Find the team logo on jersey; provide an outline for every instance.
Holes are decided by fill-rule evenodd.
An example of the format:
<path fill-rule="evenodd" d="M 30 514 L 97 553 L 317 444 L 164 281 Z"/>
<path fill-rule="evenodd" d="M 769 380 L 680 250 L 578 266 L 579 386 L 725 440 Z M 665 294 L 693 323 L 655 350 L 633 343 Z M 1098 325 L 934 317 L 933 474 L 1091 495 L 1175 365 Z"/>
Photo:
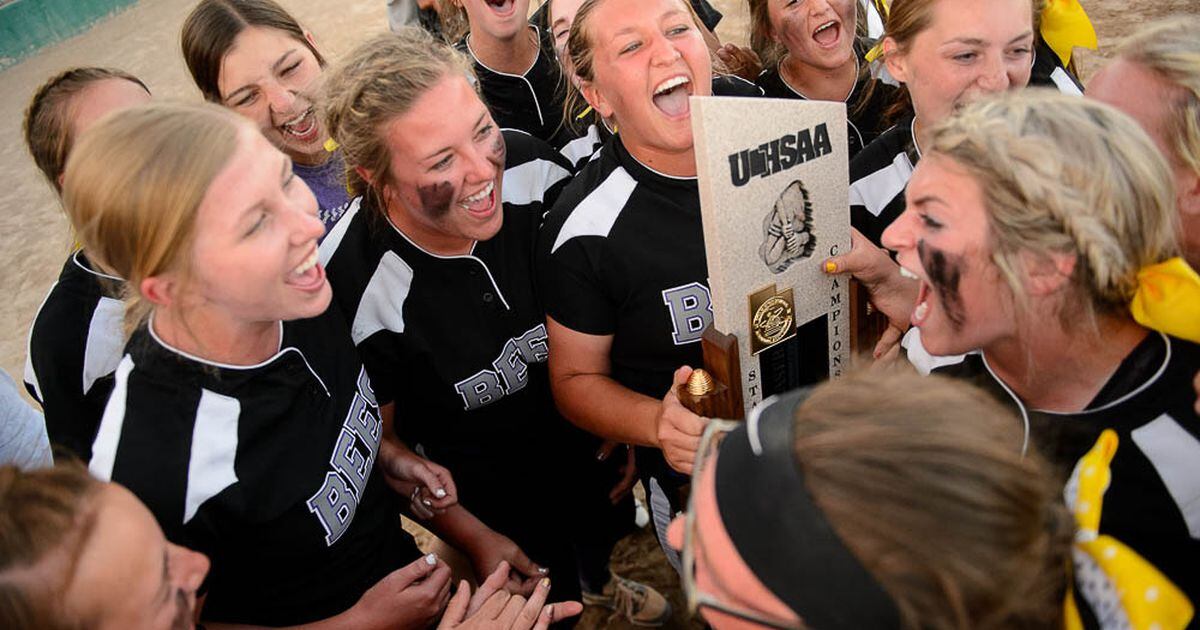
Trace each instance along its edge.
<path fill-rule="evenodd" d="M 316 516 L 326 533 L 325 541 L 328 546 L 333 545 L 349 528 L 367 485 L 379 448 L 382 424 L 378 414 L 378 406 L 365 369 L 360 369 L 356 391 L 330 459 L 332 470 L 327 472 L 323 485 L 307 502 L 309 510 Z"/>
<path fill-rule="evenodd" d="M 547 331 L 543 323 L 519 336 L 505 342 L 498 357 L 491 363 L 491 369 L 484 369 L 454 385 L 463 401 L 465 410 L 470 411 L 483 407 L 524 388 L 528 380 L 528 365 L 532 363 L 542 363 L 548 359 Z"/>
<path fill-rule="evenodd" d="M 700 339 L 705 328 L 713 322 L 713 315 L 711 297 L 708 288 L 701 283 L 694 282 L 662 291 L 663 302 L 668 308 L 673 328 L 673 341 L 675 345 L 683 345 L 695 342 Z"/>

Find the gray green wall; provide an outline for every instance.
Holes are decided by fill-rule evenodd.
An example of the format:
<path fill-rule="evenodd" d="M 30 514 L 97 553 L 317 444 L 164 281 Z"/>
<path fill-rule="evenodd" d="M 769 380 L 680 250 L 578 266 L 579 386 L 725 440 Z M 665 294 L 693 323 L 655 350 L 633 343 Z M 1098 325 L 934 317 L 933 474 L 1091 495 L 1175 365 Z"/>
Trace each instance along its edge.
<path fill-rule="evenodd" d="M 68 38 L 83 31 L 96 22 L 133 4 L 136 0 L 8 0 L 0 0 L 0 69 L 13 65 L 43 47 Z"/>

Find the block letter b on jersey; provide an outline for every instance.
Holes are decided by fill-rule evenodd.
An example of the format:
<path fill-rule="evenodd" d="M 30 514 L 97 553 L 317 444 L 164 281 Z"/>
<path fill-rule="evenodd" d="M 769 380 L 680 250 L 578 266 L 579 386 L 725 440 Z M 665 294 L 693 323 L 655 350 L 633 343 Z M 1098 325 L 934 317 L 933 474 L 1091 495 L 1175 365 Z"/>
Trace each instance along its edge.
<path fill-rule="evenodd" d="M 691 343 L 700 339 L 705 328 L 712 323 L 713 317 L 710 294 L 706 286 L 696 282 L 662 291 L 663 300 L 668 308 L 672 322 L 674 344 L 679 345 Z"/>

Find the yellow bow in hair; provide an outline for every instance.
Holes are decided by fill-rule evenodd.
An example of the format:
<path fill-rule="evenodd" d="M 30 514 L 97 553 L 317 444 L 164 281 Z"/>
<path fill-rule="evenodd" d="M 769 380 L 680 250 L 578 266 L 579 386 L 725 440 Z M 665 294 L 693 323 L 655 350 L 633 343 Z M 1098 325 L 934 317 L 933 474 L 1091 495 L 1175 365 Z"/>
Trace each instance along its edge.
<path fill-rule="evenodd" d="M 1098 46 L 1097 36 L 1089 18 L 1078 0 L 1046 0 L 1041 19 L 1041 35 L 1065 66 L 1069 66 L 1074 46 L 1095 50 Z"/>
<path fill-rule="evenodd" d="M 323 147 L 328 153 L 332 153 L 336 151 L 340 146 L 333 138 L 329 138 L 324 142 Z"/>
<path fill-rule="evenodd" d="M 1101 628 L 1125 627 L 1137 630 L 1181 630 L 1190 622 L 1195 610 L 1187 597 L 1165 576 L 1133 550 L 1110 536 L 1098 533 L 1104 495 L 1111 481 L 1110 464 L 1120 443 L 1116 431 L 1105 429 L 1092 449 L 1078 462 L 1065 491 L 1067 502 L 1075 515 L 1076 531 L 1073 555 L 1075 578 L 1064 603 L 1064 623 L 1066 630 L 1081 630 L 1084 624 L 1075 603 L 1074 590 L 1078 588 L 1082 597 L 1090 606 Z"/>
<path fill-rule="evenodd" d="M 1138 274 L 1138 287 L 1130 306 L 1134 319 L 1143 326 L 1200 344 L 1200 276 L 1182 258 L 1176 257 L 1163 262 L 1143 268 Z"/>
<path fill-rule="evenodd" d="M 876 12 L 884 24 L 890 12 L 889 0 L 862 0 L 864 10 Z M 874 63 L 882 54 L 882 37 L 880 37 L 873 47 L 865 53 L 865 60 L 869 63 Z"/>

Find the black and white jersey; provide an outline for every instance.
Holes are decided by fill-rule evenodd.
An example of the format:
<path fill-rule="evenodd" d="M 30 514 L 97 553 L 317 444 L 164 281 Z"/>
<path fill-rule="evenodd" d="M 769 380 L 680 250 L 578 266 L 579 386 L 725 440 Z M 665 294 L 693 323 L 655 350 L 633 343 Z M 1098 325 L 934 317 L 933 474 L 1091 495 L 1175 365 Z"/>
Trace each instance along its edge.
<path fill-rule="evenodd" d="M 1075 95 L 1083 95 L 1083 87 L 1077 77 L 1067 68 L 1063 66 L 1059 57 L 1039 34 L 1036 39 L 1034 50 L 1034 61 L 1029 82 L 1030 87 L 1054 87 L 1064 94 Z"/>
<path fill-rule="evenodd" d="M 355 200 L 346 216 L 321 246 L 320 254 L 334 289 L 335 304 L 352 323 L 352 338 L 375 381 L 380 402 L 395 402 L 395 425 L 400 436 L 452 472 L 461 504 L 490 527 L 514 540 L 530 558 L 560 575 L 578 574 L 572 547 L 577 506 L 585 505 L 579 484 L 598 444 L 559 416 L 549 386 L 547 332 L 533 277 L 534 247 L 544 210 L 571 178 L 570 165 L 544 143 L 519 131 L 504 131 L 507 150 L 501 189 L 503 224 L 490 240 L 475 243 L 468 255 L 446 256 L 429 252 L 395 226 L 369 197 Z M 562 581 L 556 585 L 557 597 L 578 598 L 577 582 Z M 514 480 L 542 478 L 539 492 L 530 492 Z M 590 505 L 607 500 L 607 492 L 592 492 Z"/>
<path fill-rule="evenodd" d="M 681 365 L 702 366 L 700 335 L 713 318 L 696 177 L 682 178 L 661 174 L 638 162 L 624 147 L 618 134 L 612 137 L 566 188 L 546 218 L 538 244 L 538 278 L 547 314 L 561 325 L 584 334 L 613 336 L 610 352 L 611 377 L 622 386 L 659 400 L 673 383 L 673 372 Z M 666 524 L 681 508 L 678 489 L 687 479 L 669 468 L 658 449 L 638 448 L 638 464 L 662 548 L 674 565 L 678 566 L 678 556 L 665 542 Z"/>
<path fill-rule="evenodd" d="M 684 364 L 701 365 L 700 334 L 712 319 L 697 179 L 666 176 L 638 162 L 623 146 L 618 133 L 566 188 L 548 215 L 540 237 L 538 270 L 547 314 L 566 327 L 590 335 L 613 335 L 611 376 L 621 385 L 654 398 L 662 398 L 671 384 L 674 370 Z"/>
<path fill-rule="evenodd" d="M 58 278 L 37 312 L 30 330 L 24 378 L 26 389 L 42 406 L 50 443 L 63 446 L 85 461 L 91 457 L 91 446 L 112 386 L 112 376 L 121 358 L 124 345 L 124 305 L 122 301 L 123 279 L 98 272 L 82 252 L 78 250 L 68 258 Z"/>
<path fill-rule="evenodd" d="M 879 136 L 883 129 L 884 112 L 896 96 L 896 88 L 871 77 L 870 72 L 859 72 L 859 78 L 845 99 L 848 129 L 849 156 L 852 160 L 861 150 Z M 789 84 L 780 72 L 779 65 L 764 69 L 755 82 L 762 88 L 766 97 L 775 98 L 809 100 L 807 96 Z M 870 48 L 864 41 L 856 47 L 856 51 Z"/>
<path fill-rule="evenodd" d="M 521 75 L 506 73 L 490 68 L 479 59 L 471 47 L 471 34 L 467 35 L 455 46 L 472 59 L 484 101 L 500 128 L 518 129 L 560 148 L 570 137 L 564 137 L 562 124 L 565 93 L 565 84 L 559 64 L 538 28 L 530 26 L 538 36 L 538 53 L 532 65 Z"/>
<path fill-rule="evenodd" d="M 1123 361 L 1087 409 L 1074 413 L 1058 413 L 1028 408 L 993 372 L 981 352 L 953 357 L 930 357 L 920 346 L 918 329 L 904 339 L 909 358 L 920 370 L 967 380 L 985 389 L 1016 412 L 1026 425 L 1028 441 L 1055 465 L 1064 481 L 1106 428 L 1116 431 L 1120 443 L 1111 464 L 1111 482 L 1105 494 L 1099 532 L 1125 543 L 1160 570 L 1193 601 L 1200 601 L 1200 418 L 1193 409 L 1196 395 L 1191 382 L 1200 367 L 1200 345 L 1152 331 Z"/>
<path fill-rule="evenodd" d="M 147 505 L 171 541 L 202 551 L 212 560 L 204 612 L 206 620 L 267 625 L 292 625 L 324 619 L 347 610 L 381 577 L 420 556 L 410 537 L 399 527 L 399 499 L 375 470 L 382 424 L 371 384 L 353 346 L 339 311 L 332 307 L 319 317 L 282 323 L 279 352 L 253 367 L 216 364 L 170 347 L 152 332 L 153 322 L 134 333 L 116 371 L 113 392 L 99 428 L 89 468 L 96 477 L 125 485 Z"/>
<path fill-rule="evenodd" d="M 878 246 L 883 232 L 905 209 L 905 189 L 920 156 L 913 127 L 914 119 L 909 118 L 888 129 L 850 161 L 850 180 L 849 195 L 852 225 Z"/>
<path fill-rule="evenodd" d="M 556 417 L 548 391 L 546 328 L 533 281 L 534 245 L 545 207 L 571 179 L 570 165 L 546 144 L 519 131 L 505 130 L 506 162 L 501 189 L 504 216 L 501 230 L 488 241 L 476 242 L 468 255 L 442 256 L 425 250 L 393 225 L 367 198 L 358 198 L 321 246 L 320 255 L 334 289 L 335 303 L 351 324 L 352 338 L 371 374 L 380 403 L 396 402 L 396 427 L 403 437 L 424 447 L 428 456 L 450 468 L 458 478 L 458 470 L 479 469 L 482 462 L 512 457 L 512 450 L 539 433 L 547 418 Z"/>

